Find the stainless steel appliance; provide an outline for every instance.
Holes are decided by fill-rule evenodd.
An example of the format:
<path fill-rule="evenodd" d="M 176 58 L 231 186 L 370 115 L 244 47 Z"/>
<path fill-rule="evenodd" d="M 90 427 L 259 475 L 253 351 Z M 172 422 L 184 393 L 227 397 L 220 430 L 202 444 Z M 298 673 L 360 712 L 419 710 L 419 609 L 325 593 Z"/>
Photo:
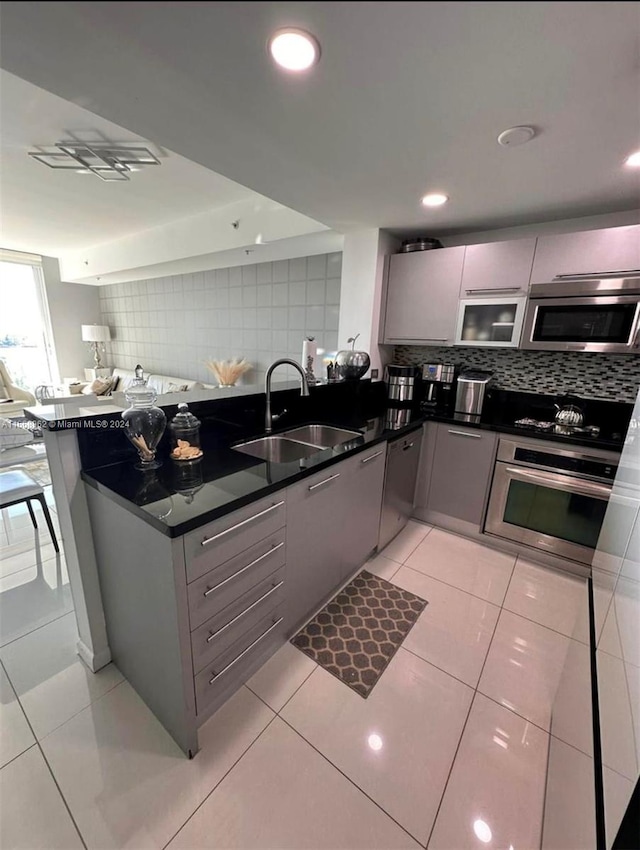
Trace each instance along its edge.
<path fill-rule="evenodd" d="M 534 440 L 500 438 L 484 532 L 585 564 L 590 565 L 604 517 L 619 459 L 616 453 L 594 448 L 581 450 L 564 448 Z"/>
<path fill-rule="evenodd" d="M 543 350 L 621 353 L 637 353 L 640 349 L 640 271 L 634 271 L 575 276 L 559 275 L 552 283 L 532 285 L 525 315 L 521 344 L 521 348 Z"/>
<path fill-rule="evenodd" d="M 387 386 L 389 402 L 394 404 L 399 403 L 403 404 L 413 402 L 415 395 L 416 387 L 418 376 L 418 367 L 396 364 L 388 364 L 385 369 L 385 379 Z"/>
<path fill-rule="evenodd" d="M 422 409 L 426 411 L 440 411 L 445 412 L 449 410 L 451 406 L 453 388 L 456 377 L 456 367 L 452 364 L 423 364 L 422 369 L 422 379 L 424 387 L 423 399 L 421 403 Z"/>
<path fill-rule="evenodd" d="M 481 414 L 487 387 L 493 377 L 493 373 L 479 370 L 465 370 L 458 377 L 455 402 L 455 418 L 460 421 L 479 422 Z"/>
<path fill-rule="evenodd" d="M 388 442 L 384 489 L 378 547 L 382 549 L 405 527 L 413 511 L 415 490 L 421 441 L 421 426 L 408 434 Z"/>

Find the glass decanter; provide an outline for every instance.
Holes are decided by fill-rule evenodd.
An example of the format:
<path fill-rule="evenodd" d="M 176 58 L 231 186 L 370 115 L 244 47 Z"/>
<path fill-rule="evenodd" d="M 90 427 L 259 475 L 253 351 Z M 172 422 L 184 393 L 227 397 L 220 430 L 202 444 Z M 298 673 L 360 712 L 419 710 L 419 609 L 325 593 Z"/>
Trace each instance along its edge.
<path fill-rule="evenodd" d="M 138 452 L 139 461 L 134 468 L 143 471 L 158 468 L 161 464 L 155 457 L 157 446 L 166 428 L 166 417 L 163 410 L 154 406 L 157 396 L 156 390 L 147 386 L 142 367 L 138 364 L 135 369 L 135 379 L 125 392 L 125 398 L 132 405 L 121 414 L 126 423 L 125 433 Z"/>
<path fill-rule="evenodd" d="M 203 456 L 200 440 L 200 421 L 190 412 L 187 404 L 183 402 L 178 404 L 178 413 L 169 423 L 169 429 L 171 436 L 171 458 L 181 462 L 193 461 Z"/>

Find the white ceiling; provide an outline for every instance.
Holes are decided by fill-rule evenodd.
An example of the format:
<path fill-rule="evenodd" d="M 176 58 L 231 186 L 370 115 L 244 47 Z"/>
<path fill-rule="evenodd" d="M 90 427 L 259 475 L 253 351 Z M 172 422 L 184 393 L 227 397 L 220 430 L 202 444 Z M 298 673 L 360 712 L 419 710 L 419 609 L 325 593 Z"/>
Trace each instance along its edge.
<path fill-rule="evenodd" d="M 132 174 L 130 182 L 107 183 L 94 176 L 51 169 L 27 156 L 25 152 L 69 138 L 118 142 L 147 142 L 134 134 L 5 71 L 0 70 L 0 202 L 2 214 L 0 241 L 3 247 L 55 256 L 108 242 L 202 212 L 226 207 L 241 201 L 263 199 L 254 192 L 180 156 L 151 144 L 151 148 L 161 159 L 161 165 L 146 168 Z"/>
<path fill-rule="evenodd" d="M 363 226 L 451 233 L 623 210 L 640 206 L 639 174 L 621 168 L 624 157 L 640 147 L 639 4 L 635 2 L 343 2 L 277 3 L 14 2 L 3 4 L 2 65 L 6 69 L 256 191 L 340 231 Z M 265 48 L 269 33 L 286 24 L 312 30 L 322 45 L 322 58 L 315 71 L 303 77 L 286 76 L 271 65 Z M 506 150 L 495 143 L 499 131 L 516 124 L 534 124 L 540 135 L 525 146 Z M 450 194 L 451 203 L 433 212 L 419 207 L 420 195 L 435 188 Z"/>

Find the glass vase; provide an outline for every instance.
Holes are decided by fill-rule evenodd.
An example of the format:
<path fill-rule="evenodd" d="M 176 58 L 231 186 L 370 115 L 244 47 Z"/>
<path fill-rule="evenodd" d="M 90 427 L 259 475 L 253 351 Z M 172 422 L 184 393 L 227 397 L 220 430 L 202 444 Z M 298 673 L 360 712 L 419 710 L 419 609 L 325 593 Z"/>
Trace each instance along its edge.
<path fill-rule="evenodd" d="M 145 471 L 157 468 L 162 464 L 156 459 L 156 450 L 165 430 L 166 424 L 166 417 L 163 410 L 154 405 L 158 395 L 153 388 L 147 386 L 142 368 L 139 364 L 135 369 L 136 377 L 125 393 L 125 397 L 131 406 L 121 414 L 126 424 L 125 433 L 138 452 L 139 461 L 134 467 L 139 470 Z"/>

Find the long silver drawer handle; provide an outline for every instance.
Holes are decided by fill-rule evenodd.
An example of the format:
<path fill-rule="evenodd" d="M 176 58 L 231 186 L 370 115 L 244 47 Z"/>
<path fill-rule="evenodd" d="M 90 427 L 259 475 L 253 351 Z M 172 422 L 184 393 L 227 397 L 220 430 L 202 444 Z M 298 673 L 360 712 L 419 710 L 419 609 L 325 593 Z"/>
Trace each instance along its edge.
<path fill-rule="evenodd" d="M 405 445 L 402 450 L 405 451 L 409 450 L 410 448 L 414 447 L 415 443 L 411 442 L 411 443 Z"/>
<path fill-rule="evenodd" d="M 611 486 L 593 483 L 563 475 L 557 477 L 552 474 L 548 474 L 530 471 L 522 468 L 506 467 L 506 472 L 513 478 L 521 481 L 534 483 L 567 493 L 589 496 L 603 500 L 608 500 L 612 490 Z"/>
<path fill-rule="evenodd" d="M 374 459 L 380 456 L 384 453 L 381 451 L 378 452 L 368 457 L 361 460 L 361 464 L 365 464 Z"/>
<path fill-rule="evenodd" d="M 283 546 L 284 546 L 284 541 L 274 546 L 269 550 L 224 580 L 212 587 L 207 589 L 202 595 L 207 598 L 210 594 L 238 576 L 272 554 Z"/>
<path fill-rule="evenodd" d="M 639 270 L 635 269 L 629 269 L 625 270 L 587 273 L 581 272 L 560 274 L 555 276 L 553 280 L 575 279 L 579 278 L 586 279 L 596 279 L 619 278 L 627 276 L 637 276 Z"/>
<path fill-rule="evenodd" d="M 459 431 L 457 430 L 448 429 L 448 433 L 455 435 L 476 439 L 482 439 L 482 435 L 473 433 Z"/>
<path fill-rule="evenodd" d="M 216 632 L 212 633 L 206 638 L 206 642 L 209 643 L 258 605 L 277 590 L 284 584 L 284 580 L 282 580 L 270 588 L 266 593 L 220 628 Z"/>
<path fill-rule="evenodd" d="M 425 339 L 433 341 L 446 341 L 449 339 L 448 337 L 444 338 L 427 337 L 423 338 L 417 337 L 389 337 L 389 339 L 396 340 L 406 340 L 421 339 Z"/>
<path fill-rule="evenodd" d="M 281 501 L 266 509 L 236 524 L 209 538 L 206 538 L 201 542 L 201 546 L 205 546 L 214 541 L 250 523 L 276 509 L 284 505 L 285 501 Z"/>
<path fill-rule="evenodd" d="M 278 618 L 271 626 L 256 639 L 232 661 L 221 670 L 213 675 L 209 682 L 210 685 L 235 665 L 239 661 L 257 644 L 264 638 L 283 621 L 283 617 Z"/>
<path fill-rule="evenodd" d="M 484 288 L 473 288 L 464 290 L 466 293 L 481 292 L 514 292 L 521 291 L 522 287 L 488 287 Z"/>
<path fill-rule="evenodd" d="M 340 472 L 322 481 L 308 487 L 308 491 L 312 491 L 340 477 Z"/>

